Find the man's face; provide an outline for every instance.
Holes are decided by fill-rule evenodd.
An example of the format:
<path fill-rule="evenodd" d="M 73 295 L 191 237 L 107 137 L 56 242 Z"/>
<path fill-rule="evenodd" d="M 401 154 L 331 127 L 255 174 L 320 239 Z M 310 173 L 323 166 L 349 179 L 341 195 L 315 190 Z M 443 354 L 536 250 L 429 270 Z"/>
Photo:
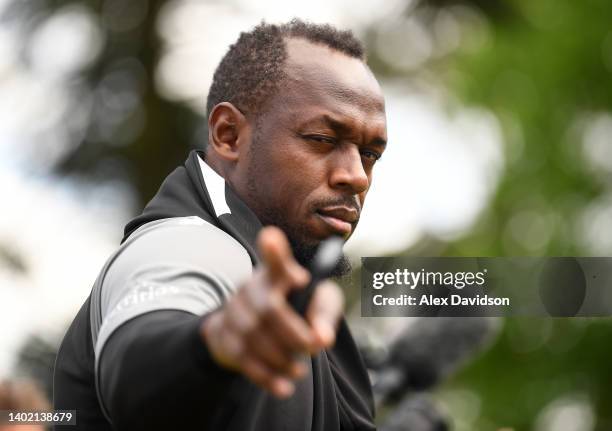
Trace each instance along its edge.
<path fill-rule="evenodd" d="M 386 121 L 383 98 L 378 84 L 368 68 L 361 61 L 323 46 L 316 45 L 300 39 L 287 39 L 288 57 L 285 68 L 288 79 L 271 101 L 266 113 L 258 118 L 254 127 L 253 137 L 244 159 L 247 203 L 265 225 L 272 224 L 279 226 L 286 232 L 300 261 L 307 262 L 320 241 L 332 235 L 339 235 L 348 239 L 355 229 L 371 182 L 375 161 L 382 155 L 386 142 Z"/>

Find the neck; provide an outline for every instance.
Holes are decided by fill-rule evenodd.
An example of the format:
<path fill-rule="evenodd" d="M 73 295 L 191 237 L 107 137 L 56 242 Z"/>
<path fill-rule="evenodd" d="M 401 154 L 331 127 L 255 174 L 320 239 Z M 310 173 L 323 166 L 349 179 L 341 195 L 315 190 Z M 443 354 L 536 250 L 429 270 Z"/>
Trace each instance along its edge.
<path fill-rule="evenodd" d="M 213 169 L 216 173 L 222 177 L 227 181 L 227 177 L 223 168 L 222 164 L 208 148 L 204 153 L 205 157 L 204 158 L 204 162 Z"/>

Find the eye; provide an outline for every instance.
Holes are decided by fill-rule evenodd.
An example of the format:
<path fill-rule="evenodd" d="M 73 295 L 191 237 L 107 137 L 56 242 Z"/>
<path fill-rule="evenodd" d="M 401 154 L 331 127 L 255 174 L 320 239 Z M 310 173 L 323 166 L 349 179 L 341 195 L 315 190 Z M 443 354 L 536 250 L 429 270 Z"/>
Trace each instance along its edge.
<path fill-rule="evenodd" d="M 375 162 L 379 160 L 382 156 L 382 155 L 374 151 L 373 151 L 366 150 L 361 152 L 362 156 L 366 157 L 367 159 L 372 161 Z"/>
<path fill-rule="evenodd" d="M 332 137 L 324 135 L 306 135 L 302 137 L 304 138 L 313 141 L 323 143 L 332 144 L 336 144 L 336 139 Z"/>

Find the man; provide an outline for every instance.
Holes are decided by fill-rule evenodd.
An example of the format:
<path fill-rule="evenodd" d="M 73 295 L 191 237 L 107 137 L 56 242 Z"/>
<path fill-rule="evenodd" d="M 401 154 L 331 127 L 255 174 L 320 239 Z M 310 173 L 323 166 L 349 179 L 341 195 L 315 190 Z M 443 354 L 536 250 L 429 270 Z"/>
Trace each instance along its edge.
<path fill-rule="evenodd" d="M 384 102 L 378 83 L 365 63 L 363 48 L 351 33 L 295 20 L 282 26 L 261 24 L 232 45 L 218 67 L 208 96 L 209 134 L 206 152 L 193 151 L 184 166 L 172 172 L 143 213 L 127 225 L 123 244 L 108 261 L 62 343 L 56 364 L 54 401 L 56 409 L 76 409 L 78 427 L 90 430 L 123 429 L 303 430 L 374 429 L 371 390 L 366 371 L 342 315 L 342 294 L 335 284 L 328 282 L 318 285 L 304 319 L 286 301 L 290 292 L 305 287 L 311 275 L 304 269 L 321 240 L 336 234 L 348 238 L 353 232 L 371 182 L 373 167 L 384 151 L 386 136 Z M 349 270 L 345 258 L 337 269 L 338 275 Z"/>

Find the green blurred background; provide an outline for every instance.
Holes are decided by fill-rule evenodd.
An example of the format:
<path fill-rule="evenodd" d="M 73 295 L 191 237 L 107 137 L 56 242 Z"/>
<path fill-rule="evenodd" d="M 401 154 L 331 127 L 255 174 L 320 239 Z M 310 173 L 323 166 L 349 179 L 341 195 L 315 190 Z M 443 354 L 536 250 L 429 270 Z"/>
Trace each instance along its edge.
<path fill-rule="evenodd" d="M 397 89 L 420 95 L 418 100 L 432 100 L 449 122 L 461 112 L 478 112 L 499 132 L 498 157 L 479 159 L 479 142 L 470 143 L 468 158 L 495 165 L 476 179 L 486 191 L 483 202 L 462 227 L 443 232 L 425 228 L 408 235 L 401 254 L 434 256 L 604 256 L 612 253 L 612 3 L 605 0 L 484 0 L 462 1 L 433 0 L 382 2 L 370 14 L 348 15 L 349 2 L 317 2 L 294 9 L 285 2 L 265 2 L 256 7 L 245 2 L 183 1 L 85 1 L 0 0 L 0 151 L 3 170 L 19 171 L 28 181 L 51 182 L 68 191 L 72 200 L 85 202 L 96 216 L 86 219 L 102 236 L 113 230 L 113 242 L 120 238 L 120 226 L 152 197 L 164 177 L 207 137 L 202 108 L 210 72 L 179 70 L 172 81 L 165 72 L 174 58 L 204 55 L 215 39 L 196 41 L 199 53 L 180 49 L 181 26 L 206 14 L 218 14 L 218 27 L 230 15 L 244 17 L 232 23 L 244 31 L 260 20 L 277 21 L 293 15 L 353 28 L 366 44 L 370 65 L 389 97 Z M 612 321 L 608 319 L 506 319 L 496 343 L 435 391 L 436 399 L 449 413 L 457 430 L 612 430 Z M 28 229 L 13 223 L 0 232 L 0 290 L 4 309 L 15 308 L 10 304 L 45 301 L 31 285 L 45 284 L 45 274 L 33 281 L 38 260 L 30 257 L 17 232 Z M 88 293 L 88 284 L 73 287 L 76 298 L 58 314 L 55 332 L 25 330 L 3 373 L 31 373 L 49 387 L 48 366 L 64 326 Z M 364 255 L 398 253 L 365 238 L 359 251 Z M 9 200 L 3 205 L 7 220 L 19 201 L 18 191 L 4 183 Z M 92 262 L 88 274 L 90 284 L 110 249 L 107 245 Z M 77 60 L 62 60 L 60 46 L 75 46 L 81 53 Z M 79 42 L 52 35 L 71 25 Z M 400 178 L 400 169 L 411 170 L 420 163 L 417 156 L 390 174 Z M 436 198 L 435 177 L 418 185 Z M 36 202 L 29 211 L 41 218 L 52 216 Z M 203 82 L 203 89 L 181 89 L 180 81 Z M 405 189 L 407 196 L 414 185 L 398 181 L 396 195 Z M 401 145 L 404 138 L 390 133 L 390 145 Z M 40 86 L 23 84 L 24 72 Z M 30 289 L 25 301 L 16 289 Z M 212 47 L 210 57 L 218 61 L 219 54 Z M 401 117 L 410 129 L 413 117 Z M 353 8 L 365 8 L 367 2 L 358 2 Z M 464 164 L 462 157 L 449 163 Z"/>

